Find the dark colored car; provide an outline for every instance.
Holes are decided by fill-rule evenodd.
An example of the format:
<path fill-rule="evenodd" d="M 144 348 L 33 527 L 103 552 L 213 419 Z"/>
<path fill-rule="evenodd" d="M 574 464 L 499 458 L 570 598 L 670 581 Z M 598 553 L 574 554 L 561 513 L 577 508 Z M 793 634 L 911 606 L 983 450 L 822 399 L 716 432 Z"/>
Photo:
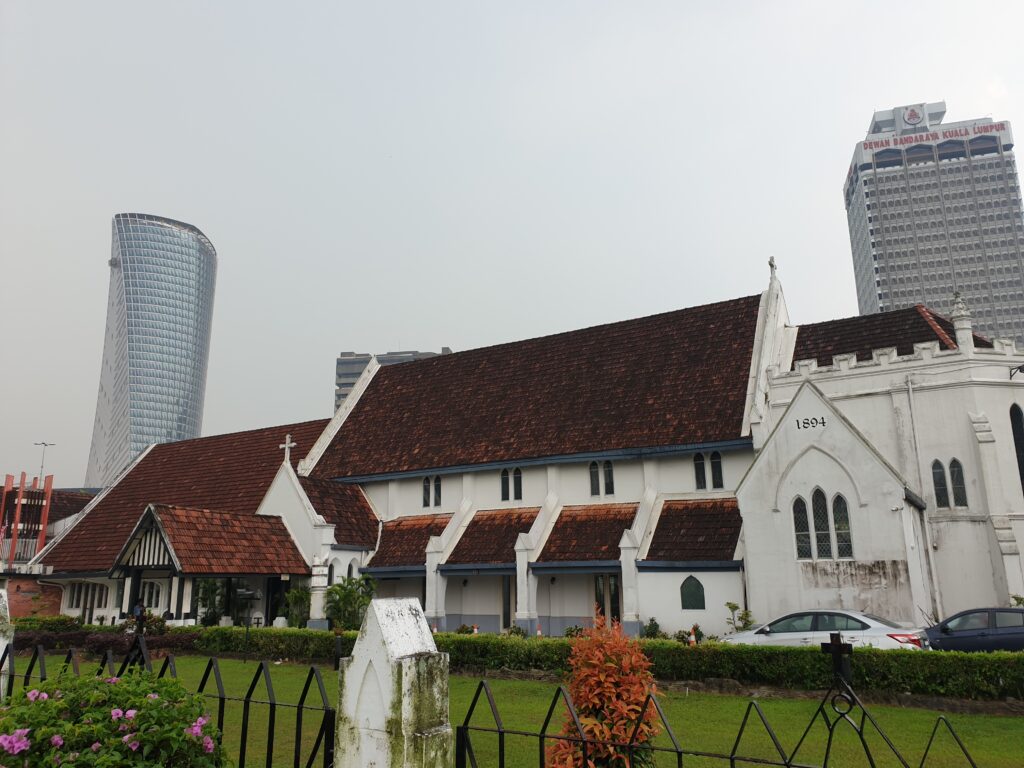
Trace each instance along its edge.
<path fill-rule="evenodd" d="M 1024 651 L 1024 608 L 995 608 L 973 609 L 960 612 L 925 630 L 931 648 L 937 650 L 970 651 Z"/>

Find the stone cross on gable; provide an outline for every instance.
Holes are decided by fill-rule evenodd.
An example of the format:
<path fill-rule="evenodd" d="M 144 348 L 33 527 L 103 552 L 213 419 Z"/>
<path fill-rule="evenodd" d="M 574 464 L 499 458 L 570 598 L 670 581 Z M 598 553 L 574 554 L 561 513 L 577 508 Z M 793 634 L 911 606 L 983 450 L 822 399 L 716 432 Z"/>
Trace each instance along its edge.
<path fill-rule="evenodd" d="M 279 446 L 279 449 L 283 449 L 285 452 L 285 456 L 284 461 L 290 464 L 290 449 L 298 445 L 294 442 L 290 433 L 286 435 L 285 442 Z"/>

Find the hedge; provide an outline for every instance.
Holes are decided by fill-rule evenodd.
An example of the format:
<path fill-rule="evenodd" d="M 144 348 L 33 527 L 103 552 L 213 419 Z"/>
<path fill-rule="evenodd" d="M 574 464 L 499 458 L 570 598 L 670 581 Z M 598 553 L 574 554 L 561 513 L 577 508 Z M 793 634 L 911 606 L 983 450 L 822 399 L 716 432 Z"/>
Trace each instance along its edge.
<path fill-rule="evenodd" d="M 856 649 L 853 659 L 853 685 L 856 690 L 980 699 L 1024 698 L 1024 653 L 966 653 L 931 651 L 888 651 Z M 668 681 L 728 678 L 747 684 L 810 690 L 826 689 L 831 683 L 831 663 L 818 649 L 734 645 L 707 643 L 692 648 L 672 640 L 641 640 L 642 648 L 652 661 L 655 678 Z M 351 654 L 357 633 L 296 629 L 259 628 L 247 630 L 242 627 L 176 627 L 161 635 L 147 636 L 149 648 L 180 653 L 193 652 L 210 655 L 248 655 L 255 658 L 330 661 L 334 656 L 336 637 L 343 657 Z M 434 636 L 439 650 L 449 654 L 452 669 L 479 673 L 502 670 L 520 671 L 535 670 L 558 674 L 567 672 L 571 640 L 564 638 L 531 638 L 443 633 Z M 100 654 L 109 648 L 117 654 L 125 652 L 133 636 L 111 632 L 109 628 L 83 627 L 70 632 L 24 631 L 16 630 L 15 648 L 22 649 L 40 644 L 49 649 L 76 647 Z"/>

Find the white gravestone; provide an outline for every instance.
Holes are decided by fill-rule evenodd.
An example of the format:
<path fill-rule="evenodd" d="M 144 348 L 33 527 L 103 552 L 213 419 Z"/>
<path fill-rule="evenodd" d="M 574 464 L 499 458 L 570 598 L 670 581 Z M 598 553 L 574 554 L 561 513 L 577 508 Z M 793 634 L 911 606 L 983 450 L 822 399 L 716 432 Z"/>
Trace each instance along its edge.
<path fill-rule="evenodd" d="M 325 593 L 328 586 L 328 573 L 329 569 L 326 563 L 319 557 L 314 557 L 311 572 L 312 572 L 310 590 L 310 616 L 307 622 L 307 628 L 328 630 L 329 626 L 325 614 Z"/>
<path fill-rule="evenodd" d="M 369 607 L 351 656 L 341 660 L 339 672 L 339 707 L 335 767 L 343 768 L 446 768 L 452 764 L 452 735 L 448 705 L 448 656 L 438 652 L 418 599 L 374 599 Z"/>
<path fill-rule="evenodd" d="M 13 654 L 14 626 L 10 618 L 8 596 L 7 589 L 0 589 L 0 656 L 2 656 L 5 650 L 10 648 L 10 653 Z M 2 702 L 7 680 L 4 674 L 0 674 L 0 696 Z M 10 668 L 10 659 L 8 659 L 0 673 L 6 673 Z"/>

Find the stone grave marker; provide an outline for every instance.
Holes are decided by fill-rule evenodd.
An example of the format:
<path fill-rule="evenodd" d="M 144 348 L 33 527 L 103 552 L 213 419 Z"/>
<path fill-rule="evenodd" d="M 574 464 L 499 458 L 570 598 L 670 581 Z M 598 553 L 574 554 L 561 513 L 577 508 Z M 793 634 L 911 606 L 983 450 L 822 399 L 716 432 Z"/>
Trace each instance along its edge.
<path fill-rule="evenodd" d="M 452 765 L 452 735 L 448 705 L 448 656 L 438 652 L 419 602 L 415 599 L 374 599 L 368 609 L 351 657 L 341 660 L 339 670 L 339 705 L 335 764 L 337 768 L 432 768 Z"/>

